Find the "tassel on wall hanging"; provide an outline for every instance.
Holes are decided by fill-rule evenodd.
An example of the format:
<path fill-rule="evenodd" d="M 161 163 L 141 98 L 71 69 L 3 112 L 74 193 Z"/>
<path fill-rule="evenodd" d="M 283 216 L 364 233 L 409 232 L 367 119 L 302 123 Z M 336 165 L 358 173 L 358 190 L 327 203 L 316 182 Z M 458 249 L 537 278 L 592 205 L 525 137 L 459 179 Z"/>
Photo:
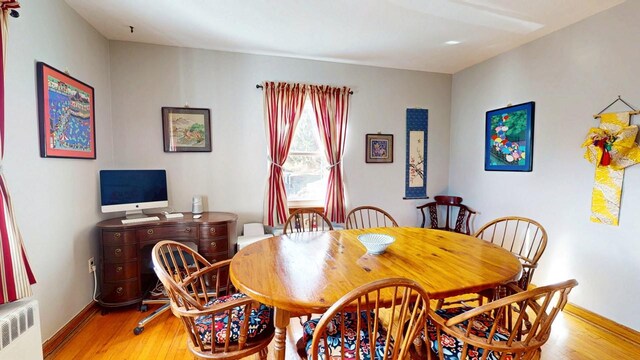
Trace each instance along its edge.
<path fill-rule="evenodd" d="M 600 118 L 600 125 L 590 129 L 586 139 L 582 146 L 587 148 L 583 157 L 596 166 L 594 185 L 592 193 L 591 221 L 593 222 L 616 226 L 618 225 L 621 194 L 625 168 L 640 162 L 640 148 L 635 141 L 639 126 L 629 125 L 631 116 L 640 114 L 639 112 L 619 97 L 593 118 Z M 620 100 L 633 111 L 611 113 L 602 113 Z"/>

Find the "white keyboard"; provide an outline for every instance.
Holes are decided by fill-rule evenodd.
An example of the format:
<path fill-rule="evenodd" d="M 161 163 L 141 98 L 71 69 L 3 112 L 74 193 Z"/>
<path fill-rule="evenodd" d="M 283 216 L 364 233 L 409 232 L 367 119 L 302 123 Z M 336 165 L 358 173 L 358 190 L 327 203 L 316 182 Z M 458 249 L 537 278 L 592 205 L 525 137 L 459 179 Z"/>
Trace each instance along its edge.
<path fill-rule="evenodd" d="M 155 216 L 149 216 L 145 217 L 128 219 L 123 219 L 121 220 L 122 224 L 131 224 L 149 222 L 156 221 L 160 221 L 159 217 Z"/>

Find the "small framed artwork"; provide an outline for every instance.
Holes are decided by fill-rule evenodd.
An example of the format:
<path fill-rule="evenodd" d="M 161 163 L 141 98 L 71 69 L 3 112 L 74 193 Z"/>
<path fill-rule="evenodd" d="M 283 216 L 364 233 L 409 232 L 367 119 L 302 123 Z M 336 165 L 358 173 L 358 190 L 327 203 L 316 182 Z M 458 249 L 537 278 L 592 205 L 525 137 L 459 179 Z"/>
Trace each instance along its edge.
<path fill-rule="evenodd" d="M 188 108 L 162 107 L 164 149 L 165 152 L 212 152 L 211 139 L 210 116 L 210 110 L 203 108 Z"/>
<path fill-rule="evenodd" d="M 366 134 L 366 163 L 393 163 L 393 134 Z"/>
<path fill-rule="evenodd" d="M 485 171 L 515 171 L 528 172 L 532 171 L 534 119 L 535 102 L 525 103 L 493 110 L 486 112 L 485 149 Z"/>
<path fill-rule="evenodd" d="M 40 157 L 74 158 L 85 159 L 96 159 L 95 128 L 94 88 L 87 84 L 42 62 L 37 62 L 37 69 L 38 105 L 40 141 Z"/>

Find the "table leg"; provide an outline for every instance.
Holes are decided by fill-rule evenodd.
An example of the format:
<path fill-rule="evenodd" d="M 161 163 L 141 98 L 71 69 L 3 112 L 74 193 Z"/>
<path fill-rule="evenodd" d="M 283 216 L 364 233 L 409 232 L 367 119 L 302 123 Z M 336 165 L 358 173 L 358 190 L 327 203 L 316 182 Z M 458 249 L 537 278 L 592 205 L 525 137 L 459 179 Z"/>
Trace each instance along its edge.
<path fill-rule="evenodd" d="M 286 352 L 286 333 L 287 327 L 290 322 L 290 312 L 288 311 L 277 308 L 274 309 L 275 338 L 274 347 L 274 354 L 276 360 L 284 360 Z"/>

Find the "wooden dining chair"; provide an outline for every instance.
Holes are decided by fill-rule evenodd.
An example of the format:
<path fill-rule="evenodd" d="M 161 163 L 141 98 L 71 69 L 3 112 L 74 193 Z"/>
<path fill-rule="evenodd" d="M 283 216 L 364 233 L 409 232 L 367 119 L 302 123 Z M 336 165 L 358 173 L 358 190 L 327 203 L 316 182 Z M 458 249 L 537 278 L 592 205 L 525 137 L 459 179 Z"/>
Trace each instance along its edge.
<path fill-rule="evenodd" d="M 314 209 L 304 208 L 295 211 L 290 215 L 284 225 L 283 234 L 298 232 L 327 231 L 334 229 L 329 219 L 322 213 Z"/>
<path fill-rule="evenodd" d="M 578 284 L 576 280 L 568 280 L 563 282 L 526 291 L 519 288 L 514 284 L 509 284 L 512 295 L 475 308 L 465 307 L 456 307 L 429 311 L 429 320 L 420 335 L 422 342 L 416 341 L 417 348 L 415 352 L 419 358 L 444 360 L 473 359 L 491 360 L 506 359 L 537 359 L 542 345 L 548 340 L 553 321 L 566 304 L 569 292 Z"/>
<path fill-rule="evenodd" d="M 298 343 L 298 347 L 304 358 L 313 359 L 404 359 L 408 357 L 413 342 L 424 327 L 429 307 L 429 297 L 425 290 L 415 281 L 402 278 L 391 278 L 374 281 L 352 290 L 331 306 L 321 318 L 312 319 L 303 325 L 303 336 Z M 387 303 L 383 302 L 383 298 L 394 300 Z"/>
<path fill-rule="evenodd" d="M 524 289 L 528 288 L 534 272 L 538 266 L 538 262 L 546 247 L 547 241 L 547 234 L 545 229 L 537 222 L 531 219 L 520 217 L 512 216 L 497 218 L 482 226 L 473 236 L 495 244 L 509 251 L 519 259 L 522 265 L 523 269 L 522 275 L 516 282 L 519 288 Z M 493 300 L 507 295 L 509 288 L 504 286 L 499 286 L 496 288 L 483 290 L 478 293 L 472 298 L 465 297 L 452 300 L 447 299 L 439 300 L 438 304 L 438 308 L 459 303 L 468 303 L 477 301 L 481 305 L 484 301 L 484 299 Z"/>
<path fill-rule="evenodd" d="M 267 347 L 274 335 L 274 329 L 271 319 L 271 309 L 255 301 L 241 293 L 234 292 L 234 288 L 229 279 L 228 270 L 231 259 L 212 264 L 195 251 L 180 243 L 166 240 L 158 243 L 153 247 L 152 258 L 155 272 L 167 290 L 173 314 L 181 319 L 188 338 L 188 348 L 198 359 L 239 359 L 258 352 L 260 360 L 267 359 Z"/>
<path fill-rule="evenodd" d="M 474 235 L 476 237 L 500 246 L 508 250 L 521 261 L 523 268 L 523 273 L 518 282 L 519 287 L 526 290 L 538 265 L 538 263 L 547 245 L 547 233 L 543 226 L 534 220 L 528 218 L 511 216 L 498 218 L 482 226 Z"/>
<path fill-rule="evenodd" d="M 476 211 L 463 204 L 462 203 L 462 197 L 439 195 L 434 197 L 435 201 L 416 207 L 421 211 L 422 219 L 421 227 L 425 227 L 427 220 L 427 212 L 429 216 L 430 228 L 462 233 L 470 235 L 470 220 L 472 215 L 476 214 Z M 444 216 L 444 222 L 442 218 Z"/>
<path fill-rule="evenodd" d="M 379 208 L 371 206 L 361 206 L 353 209 L 347 214 L 345 225 L 346 229 L 357 229 L 379 227 L 398 227 L 397 223 L 389 213 Z"/>

